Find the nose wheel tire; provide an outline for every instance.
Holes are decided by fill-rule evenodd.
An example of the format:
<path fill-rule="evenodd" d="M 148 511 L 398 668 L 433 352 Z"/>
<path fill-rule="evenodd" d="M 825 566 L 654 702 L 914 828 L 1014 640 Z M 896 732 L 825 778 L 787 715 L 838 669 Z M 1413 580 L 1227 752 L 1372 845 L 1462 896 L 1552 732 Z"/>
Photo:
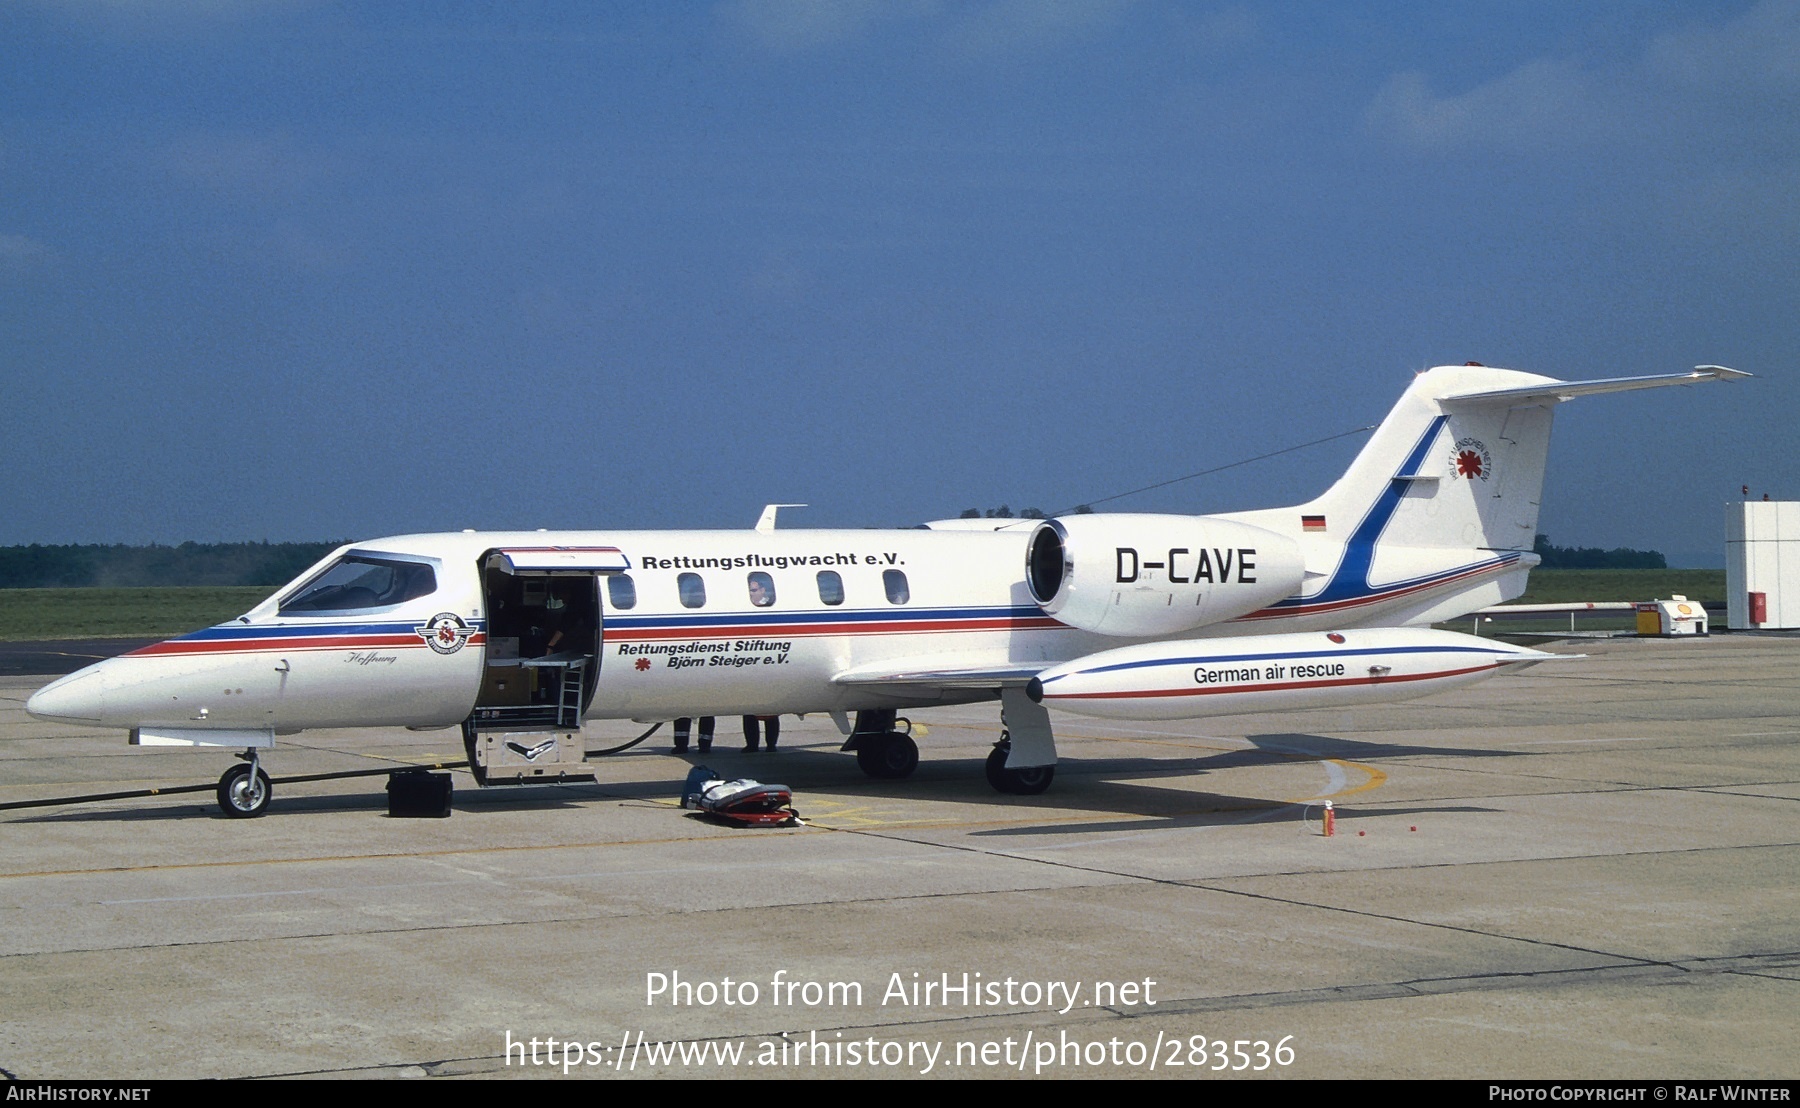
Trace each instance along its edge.
<path fill-rule="evenodd" d="M 251 818 L 261 816 L 266 810 L 272 795 L 272 786 L 268 775 L 259 768 L 254 768 L 246 763 L 230 767 L 221 777 L 217 789 L 218 804 L 225 815 L 234 818 Z"/>
<path fill-rule="evenodd" d="M 988 782 L 998 792 L 1013 795 L 1040 795 L 1049 788 L 1054 779 L 1055 769 L 1053 765 L 1032 767 L 1006 768 L 1006 762 L 1010 752 L 1010 739 L 998 742 L 985 760 L 985 772 Z"/>
<path fill-rule="evenodd" d="M 906 779 L 916 769 L 919 758 L 917 744 L 908 736 L 898 732 L 887 732 L 881 734 L 864 736 L 858 739 L 856 755 L 859 766 L 868 777 L 886 780 Z"/>

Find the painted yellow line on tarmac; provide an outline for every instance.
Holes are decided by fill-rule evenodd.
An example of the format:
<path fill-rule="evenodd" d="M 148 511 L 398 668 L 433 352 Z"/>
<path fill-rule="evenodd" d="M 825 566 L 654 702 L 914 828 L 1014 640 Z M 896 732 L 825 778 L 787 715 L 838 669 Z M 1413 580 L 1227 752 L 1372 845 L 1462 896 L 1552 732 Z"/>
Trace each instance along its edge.
<path fill-rule="evenodd" d="M 1367 777 L 1362 784 L 1352 787 L 1335 788 L 1309 797 L 1292 799 L 1288 802 L 1298 804 L 1329 799 L 1335 799 L 1356 794 L 1377 788 L 1385 784 L 1389 778 L 1385 773 L 1372 766 L 1335 759 L 1319 760 L 1322 765 L 1335 766 L 1343 770 L 1352 770 L 1360 772 Z"/>
<path fill-rule="evenodd" d="M 546 852 L 614 847 L 698 843 L 718 844 L 748 842 L 755 840 L 724 834 L 645 839 L 618 840 L 538 845 L 472 847 L 363 854 L 239 859 L 171 864 L 154 864 L 45 871 L 25 871 L 0 874 L 0 879 L 78 876 L 209 869 L 216 868 L 324 862 L 355 862 L 517 853 L 533 851 Z M 768 838 L 769 832 L 781 829 L 763 829 L 756 838 Z M 720 825 L 719 831 L 731 830 Z"/>

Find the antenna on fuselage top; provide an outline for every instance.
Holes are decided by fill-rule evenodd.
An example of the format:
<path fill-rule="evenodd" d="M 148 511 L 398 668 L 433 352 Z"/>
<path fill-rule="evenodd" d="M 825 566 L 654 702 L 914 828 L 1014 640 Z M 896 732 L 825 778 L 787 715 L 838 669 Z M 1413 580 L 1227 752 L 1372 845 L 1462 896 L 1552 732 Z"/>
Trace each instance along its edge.
<path fill-rule="evenodd" d="M 777 512 L 782 508 L 803 508 L 810 505 L 804 504 L 767 504 L 764 509 L 755 527 L 756 531 L 760 533 L 769 533 L 776 529 Z"/>
<path fill-rule="evenodd" d="M 1083 506 L 1091 509 L 1093 505 L 1100 504 L 1231 469 L 1357 434 L 1373 431 L 1380 425 L 1371 424 L 1307 442 L 1236 461 L 1095 500 L 1088 501 Z M 1075 509 L 1068 509 L 1050 514 L 1057 516 L 1067 514 Z"/>

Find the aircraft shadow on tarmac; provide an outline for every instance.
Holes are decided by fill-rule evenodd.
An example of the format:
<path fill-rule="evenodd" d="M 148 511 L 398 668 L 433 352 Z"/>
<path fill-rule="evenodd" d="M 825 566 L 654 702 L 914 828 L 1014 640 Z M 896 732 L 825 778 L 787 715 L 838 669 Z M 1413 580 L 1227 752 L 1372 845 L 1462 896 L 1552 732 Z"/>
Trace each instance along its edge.
<path fill-rule="evenodd" d="M 1369 762 L 1408 757 L 1494 758 L 1519 756 L 1519 752 L 1410 743 L 1371 742 L 1309 733 L 1271 733 L 1244 737 L 1253 747 L 1186 757 L 1155 756 L 1063 759 L 1055 786 L 1043 796 L 1002 798 L 987 787 L 979 760 L 923 760 L 915 774 L 902 782 L 861 778 L 851 761 L 830 745 L 789 747 L 772 756 L 732 750 L 680 757 L 638 755 L 627 760 L 598 759 L 601 781 L 480 790 L 459 778 L 453 809 L 572 809 L 609 800 L 675 801 L 691 765 L 707 764 L 725 778 L 750 778 L 789 785 L 804 816 L 808 790 L 917 801 L 979 801 L 1009 812 L 1032 808 L 1136 817 L 1116 824 L 1096 823 L 1085 816 L 1071 822 L 978 831 L 985 836 L 1145 830 L 1149 826 L 1205 826 L 1296 818 L 1304 805 L 1285 799 L 1229 795 L 1154 784 L 1157 779 L 1188 779 L 1207 773 L 1326 760 Z M 207 790 L 181 798 L 165 795 L 122 806 L 19 816 L 10 822 L 76 823 L 209 818 L 225 820 Z M 386 791 L 377 785 L 336 794 L 282 794 L 283 777 L 273 775 L 277 794 L 267 818 L 300 813 L 385 810 Z M 1381 808 L 1381 813 L 1479 811 L 1486 809 L 1442 806 L 1416 809 Z M 1339 820 L 1354 819 L 1356 808 L 1339 805 Z M 607 781 L 609 763 L 629 779 Z"/>
<path fill-rule="evenodd" d="M 1417 743 L 1376 742 L 1310 733 L 1270 733 L 1246 735 L 1245 740 L 1253 744 L 1260 750 L 1283 753 L 1308 759 L 1335 759 L 1353 761 L 1372 761 L 1384 758 L 1427 756 L 1466 758 L 1504 758 L 1520 756 L 1516 751 L 1486 749 L 1469 745 L 1428 745 Z"/>
<path fill-rule="evenodd" d="M 1117 822 L 1080 821 L 977 831 L 971 837 L 1002 837 L 1105 833 L 1300 820 L 1311 806 L 1311 819 L 1319 819 L 1318 802 L 1242 796 L 1149 784 L 1145 778 L 1191 777 L 1209 772 L 1328 759 L 1361 762 L 1420 756 L 1464 758 L 1513 757 L 1515 752 L 1470 748 L 1370 742 L 1302 733 L 1280 733 L 1245 736 L 1256 748 L 1194 758 L 1087 759 L 1063 762 L 1055 791 L 1046 797 L 1034 798 L 1041 807 L 1138 817 Z M 1493 810 L 1482 806 L 1440 804 L 1401 808 L 1381 806 L 1377 813 L 1386 819 L 1408 815 L 1487 812 Z M 1355 821 L 1366 810 L 1338 801 L 1335 809 L 1340 822 Z"/>
<path fill-rule="evenodd" d="M 14 817 L 5 823 L 125 823 L 201 819 L 237 823 L 220 811 L 210 792 L 197 792 L 188 797 L 164 796 L 145 798 L 127 806 L 125 801 L 105 801 L 106 809 L 66 810 Z M 454 792 L 451 812 L 500 808 L 538 811 L 580 808 L 617 797 L 599 794 L 593 784 L 586 782 L 503 790 L 480 790 L 466 782 Z M 389 798 L 381 787 L 353 793 L 301 795 L 281 794 L 282 779 L 278 775 L 272 779 L 278 791 L 264 819 L 278 819 L 285 815 L 326 812 L 386 812 Z"/>
<path fill-rule="evenodd" d="M 1063 759 L 1055 785 L 1044 795 L 1000 797 L 986 785 L 979 762 L 966 759 L 923 761 L 913 776 L 903 781 L 848 780 L 840 754 L 827 747 L 787 749 L 775 757 L 729 754 L 706 763 L 724 775 L 780 782 L 795 790 L 794 804 L 804 818 L 809 787 L 840 793 L 849 788 L 862 797 L 920 801 L 972 801 L 992 806 L 999 819 L 1022 810 L 1083 814 L 1064 821 L 973 831 L 974 838 L 1080 833 L 1133 832 L 1172 827 L 1226 825 L 1299 819 L 1306 805 L 1287 799 L 1233 795 L 1152 783 L 1158 779 L 1190 779 L 1205 773 L 1333 759 L 1368 762 L 1401 757 L 1513 757 L 1515 752 L 1415 744 L 1378 743 L 1298 733 L 1247 736 L 1254 748 L 1207 753 L 1196 757 L 1126 757 Z M 1381 807 L 1380 814 L 1389 818 L 1421 813 L 1483 812 L 1491 809 L 1464 805 L 1437 805 L 1408 808 Z M 605 786 L 610 795 L 641 791 L 647 797 L 662 795 L 649 783 L 633 786 Z M 1357 807 L 1338 805 L 1339 819 L 1355 820 Z M 1114 822 L 1094 822 L 1092 814 L 1135 817 Z"/>
<path fill-rule="evenodd" d="M 1103 807 L 1106 812 L 1123 815 L 1136 804 L 1138 818 L 1113 822 L 1086 820 L 988 829 L 970 832 L 970 838 L 1008 838 L 1042 836 L 1094 835 L 1110 833 L 1140 833 L 1148 831 L 1305 821 L 1317 826 L 1321 814 L 1319 805 L 1182 790 L 1178 791 L 1131 784 L 1120 784 L 1101 789 L 1100 795 L 1111 802 Z M 1444 805 L 1367 809 L 1338 805 L 1336 809 L 1340 835 L 1362 815 L 1394 819 L 1408 816 L 1493 812 L 1493 808 L 1469 805 Z"/>

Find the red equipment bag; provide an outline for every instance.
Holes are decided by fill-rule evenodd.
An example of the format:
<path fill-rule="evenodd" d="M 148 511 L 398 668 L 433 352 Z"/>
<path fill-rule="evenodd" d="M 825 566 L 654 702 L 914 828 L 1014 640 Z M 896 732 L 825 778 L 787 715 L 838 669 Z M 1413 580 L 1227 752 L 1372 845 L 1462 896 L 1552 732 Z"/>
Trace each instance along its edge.
<path fill-rule="evenodd" d="M 748 779 L 719 780 L 703 767 L 697 767 L 688 777 L 681 803 L 684 808 L 693 807 L 723 822 L 746 826 L 789 826 L 800 824 L 798 814 L 792 807 L 791 789 L 787 785 L 763 783 Z"/>

